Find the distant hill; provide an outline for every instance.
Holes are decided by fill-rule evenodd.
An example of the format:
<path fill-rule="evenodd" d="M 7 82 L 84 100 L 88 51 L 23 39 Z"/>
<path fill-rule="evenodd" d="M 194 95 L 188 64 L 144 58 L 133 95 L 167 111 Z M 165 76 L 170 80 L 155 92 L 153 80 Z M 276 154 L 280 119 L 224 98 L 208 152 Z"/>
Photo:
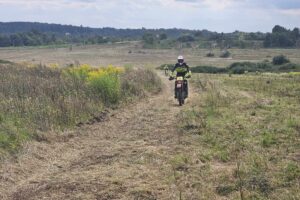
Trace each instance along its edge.
<path fill-rule="evenodd" d="M 107 27 L 103 28 L 94 28 L 79 26 L 68 25 L 54 24 L 43 23 L 31 22 L 0 22 L 0 34 L 9 35 L 18 33 L 29 32 L 34 30 L 45 33 L 52 33 L 57 35 L 61 35 L 70 34 L 74 36 L 82 35 L 85 36 L 89 36 L 98 35 L 107 37 L 130 38 L 141 38 L 146 32 L 154 34 L 166 33 L 170 37 L 178 37 L 183 34 L 192 34 L 197 32 L 197 31 L 181 29 L 147 29 L 143 28 L 139 29 L 119 29 Z"/>

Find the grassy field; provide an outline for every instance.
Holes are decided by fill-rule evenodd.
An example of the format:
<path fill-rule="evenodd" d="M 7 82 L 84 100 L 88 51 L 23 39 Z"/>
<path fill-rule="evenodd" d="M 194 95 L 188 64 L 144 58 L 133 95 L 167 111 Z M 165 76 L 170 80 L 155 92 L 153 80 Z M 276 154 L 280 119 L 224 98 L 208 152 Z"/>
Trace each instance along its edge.
<path fill-rule="evenodd" d="M 242 75 L 228 74 L 194 74 L 190 82 L 191 86 L 190 96 L 185 106 L 179 107 L 173 97 L 173 83 L 149 69 L 165 63 L 174 63 L 178 54 L 184 54 L 190 66 L 207 65 L 225 67 L 234 62 L 245 61 L 259 62 L 267 59 L 271 61 L 274 56 L 282 54 L 286 56 L 294 63 L 300 64 L 300 49 L 230 49 L 231 58 L 218 58 L 220 51 L 215 51 L 216 58 L 208 58 L 204 55 L 209 51 L 202 49 L 166 50 L 142 49 L 139 43 L 121 44 L 73 47 L 72 52 L 67 48 L 18 48 L 0 49 L 0 154 L 4 155 L 15 154 L 15 159 L 10 160 L 10 156 L 0 165 L 0 198 L 5 199 L 75 199 L 172 199 L 204 199 L 253 199 L 292 200 L 300 198 L 300 73 L 250 73 Z M 120 72 L 118 68 L 110 69 L 92 69 L 83 63 L 98 66 L 125 66 Z M 111 113 L 105 113 L 107 108 L 115 110 Z M 142 98 L 147 94 L 154 94 L 149 98 Z M 14 154 L 22 146 L 22 153 Z M 70 64 L 74 67 L 58 68 Z M 102 120 L 103 114 L 108 116 L 107 120 Z M 78 123 L 82 125 L 73 130 Z M 12 61 L 20 64 L 2 61 Z M 80 123 L 87 121 L 92 123 Z"/>
<path fill-rule="evenodd" d="M 175 157 L 175 178 L 180 186 L 183 193 L 192 192 L 194 199 L 214 199 L 218 196 L 227 199 L 299 199 L 300 189 L 300 137 L 300 76 L 288 77 L 273 74 L 261 75 L 235 75 L 231 77 L 227 75 L 207 75 L 203 74 L 195 76 L 192 82 L 197 96 L 179 116 L 181 122 L 178 128 L 182 130 L 178 134 L 182 144 L 187 144 L 192 151 L 187 151 Z M 203 164 L 202 168 L 197 169 L 195 159 L 199 159 Z M 179 170 L 185 168 L 190 170 Z M 187 187 L 186 184 L 193 185 Z"/>
<path fill-rule="evenodd" d="M 69 48 L 17 48 L 0 48 L 0 59 L 20 62 L 40 64 L 52 64 L 67 65 L 71 63 L 76 63 L 106 66 L 110 64 L 118 66 L 130 65 L 135 66 L 139 66 L 141 65 L 155 67 L 165 63 L 175 63 L 178 55 L 183 54 L 186 58 L 186 60 L 191 66 L 206 65 L 221 67 L 226 67 L 232 63 L 235 62 L 249 61 L 256 62 L 267 60 L 271 61 L 273 57 L 282 54 L 286 56 L 294 63 L 299 64 L 300 62 L 300 49 L 229 49 L 232 55 L 228 58 L 220 58 L 221 51 L 218 49 L 213 50 L 215 57 L 211 58 L 205 57 L 209 50 L 205 49 L 153 49 L 143 49 L 141 44 L 137 42 L 130 42 L 132 43 L 85 46 L 73 46 L 73 50 L 69 52 Z"/>

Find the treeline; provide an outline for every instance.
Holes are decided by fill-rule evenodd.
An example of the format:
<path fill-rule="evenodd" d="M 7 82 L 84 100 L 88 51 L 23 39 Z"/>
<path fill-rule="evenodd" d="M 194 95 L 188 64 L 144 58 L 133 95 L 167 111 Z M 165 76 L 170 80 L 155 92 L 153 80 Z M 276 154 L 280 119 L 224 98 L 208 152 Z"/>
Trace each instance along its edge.
<path fill-rule="evenodd" d="M 201 48 L 217 48 L 226 49 L 234 47 L 239 48 L 259 48 L 263 47 L 270 48 L 289 48 L 300 47 L 300 38 L 299 27 L 292 30 L 287 29 L 278 25 L 274 27 L 271 33 L 263 33 L 259 32 L 251 33 L 236 31 L 232 33 L 220 33 L 204 30 L 168 29 L 130 29 L 100 28 L 93 28 L 78 26 L 65 25 L 41 23 L 19 22 L 5 23 L 0 23 L 0 47 L 15 46 L 36 46 L 41 45 L 64 44 L 74 43 L 89 44 L 99 44 L 108 42 L 112 42 L 128 40 L 138 40 L 143 41 L 145 48 L 175 48 L 173 47 L 188 48 L 192 47 Z"/>
<path fill-rule="evenodd" d="M 58 35 L 54 34 L 44 33 L 41 32 L 36 30 L 31 30 L 33 31 L 23 33 L 19 33 L 8 35 L 0 35 L 0 47 L 5 47 L 16 46 L 14 47 L 23 46 L 41 46 L 48 45 L 67 44 L 74 43 L 79 44 L 77 43 L 88 44 L 99 44 L 106 43 L 112 41 L 116 41 L 116 39 L 105 37 L 103 37 L 98 35 L 90 36 L 75 36 L 67 34 L 63 36 Z"/>
<path fill-rule="evenodd" d="M 168 44 L 172 47 L 175 45 L 180 45 L 180 47 L 186 47 L 211 48 L 215 48 L 228 49 L 233 47 L 240 48 L 263 48 L 261 47 L 270 48 L 291 48 L 300 47 L 300 37 L 299 28 L 295 28 L 292 30 L 287 29 L 278 25 L 273 28 L 272 33 L 263 33 L 259 32 L 253 33 L 254 32 L 248 33 L 236 31 L 232 33 L 221 33 L 211 32 L 206 30 L 198 31 L 191 33 L 186 33 L 181 35 L 175 39 L 171 39 L 167 40 L 168 35 L 158 34 L 153 34 L 149 32 L 144 34 L 143 39 L 145 47 L 162 47 Z"/>
<path fill-rule="evenodd" d="M 265 39 L 264 42 L 264 46 L 267 47 L 300 47 L 300 33 L 299 28 L 295 28 L 292 30 L 287 29 L 283 27 L 277 25 L 273 28 L 272 33 L 267 34 Z"/>
<path fill-rule="evenodd" d="M 64 36 L 66 33 L 75 36 L 92 36 L 99 35 L 105 37 L 111 37 L 127 39 L 141 39 L 145 33 L 150 33 L 155 35 L 163 33 L 167 34 L 170 38 L 176 38 L 184 34 L 193 34 L 198 31 L 193 30 L 179 29 L 175 28 L 169 29 L 147 29 L 143 28 L 137 29 L 120 29 L 108 27 L 100 28 L 93 28 L 81 26 L 64 25 L 32 22 L 12 22 L 6 23 L 0 22 L 0 34 L 5 35 L 9 35 L 17 33 L 29 32 L 33 30 L 36 30 L 40 32 L 54 34 L 60 36 Z"/>

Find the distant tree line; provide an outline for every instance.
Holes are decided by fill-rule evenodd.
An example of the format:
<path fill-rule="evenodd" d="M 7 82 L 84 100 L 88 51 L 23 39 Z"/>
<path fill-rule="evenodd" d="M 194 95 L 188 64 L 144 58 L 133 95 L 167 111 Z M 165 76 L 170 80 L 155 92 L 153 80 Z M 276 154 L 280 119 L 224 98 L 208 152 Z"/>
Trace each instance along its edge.
<path fill-rule="evenodd" d="M 33 46 L 59 44 L 79 43 L 84 44 L 97 44 L 128 40 L 142 40 L 145 48 L 172 48 L 177 46 L 181 48 L 187 47 L 214 48 L 228 49 L 233 47 L 242 48 L 259 48 L 261 47 L 272 48 L 276 47 L 281 48 L 287 48 L 300 47 L 300 37 L 299 28 L 294 28 L 292 31 L 278 25 L 274 27 L 271 33 L 252 32 L 248 33 L 237 31 L 230 33 L 220 33 L 204 30 L 168 29 L 118 29 L 106 27 L 107 28 L 93 28 L 78 26 L 65 25 L 41 23 L 22 22 L 0 23 L 0 47 L 17 46 Z"/>
<path fill-rule="evenodd" d="M 74 43 L 79 44 L 79 43 L 86 44 L 99 44 L 106 43 L 112 41 L 116 41 L 112 38 L 109 38 L 96 35 L 92 36 L 74 36 L 66 34 L 67 35 L 62 36 L 54 34 L 44 33 L 41 32 L 36 30 L 31 30 L 33 31 L 23 33 L 19 33 L 8 35 L 0 35 L 0 47 L 5 47 L 16 46 L 14 47 L 23 46 L 43 46 L 47 45 L 66 44 L 70 44 Z"/>
<path fill-rule="evenodd" d="M 300 47 L 300 33 L 299 28 L 294 28 L 293 30 L 289 30 L 285 28 L 278 25 L 277 25 L 273 28 L 272 33 L 267 34 L 264 41 L 264 46 L 267 47 Z"/>

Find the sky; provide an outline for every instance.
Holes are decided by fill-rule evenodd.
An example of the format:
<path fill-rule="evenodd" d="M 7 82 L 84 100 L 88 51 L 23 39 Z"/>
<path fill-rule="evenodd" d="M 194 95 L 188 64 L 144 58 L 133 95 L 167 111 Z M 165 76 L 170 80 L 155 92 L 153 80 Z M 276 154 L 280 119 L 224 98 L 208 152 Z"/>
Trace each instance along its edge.
<path fill-rule="evenodd" d="M 31 22 L 42 22 L 63 24 L 80 25 L 98 28 L 103 27 L 128 28 L 181 28 L 197 30 L 207 29 L 208 30 L 222 32 L 232 32 L 236 30 L 242 31 L 253 32 L 259 31 L 264 32 L 270 32 L 274 26 L 278 24 L 290 29 L 296 27 L 300 27 L 300 0 L 0 0 L 0 22 L 24 21 Z"/>

